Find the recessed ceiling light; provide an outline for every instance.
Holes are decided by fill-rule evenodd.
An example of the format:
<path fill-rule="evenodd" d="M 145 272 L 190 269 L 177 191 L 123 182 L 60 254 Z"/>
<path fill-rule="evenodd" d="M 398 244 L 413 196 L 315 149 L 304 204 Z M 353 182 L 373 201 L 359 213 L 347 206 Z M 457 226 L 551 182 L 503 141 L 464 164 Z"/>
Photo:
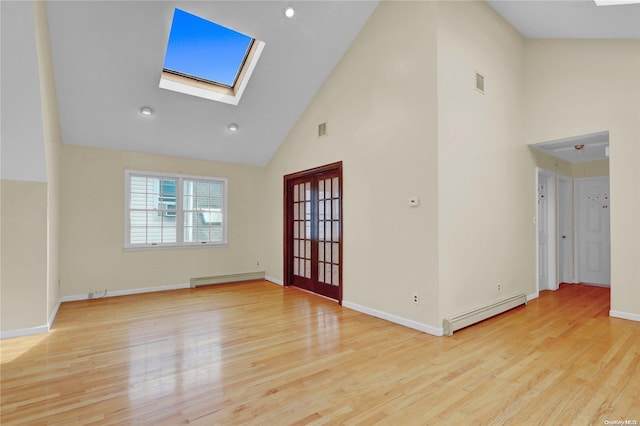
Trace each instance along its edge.
<path fill-rule="evenodd" d="M 231 132 L 237 132 L 239 128 L 239 126 L 237 124 L 233 123 L 228 125 L 228 130 Z"/>
<path fill-rule="evenodd" d="M 284 9 L 284 13 L 285 17 L 290 19 L 294 17 L 296 12 L 294 7 L 291 5 L 287 5 Z"/>
<path fill-rule="evenodd" d="M 151 107 L 147 106 L 144 106 L 140 108 L 140 113 L 145 116 L 150 116 L 153 114 L 153 110 Z"/>

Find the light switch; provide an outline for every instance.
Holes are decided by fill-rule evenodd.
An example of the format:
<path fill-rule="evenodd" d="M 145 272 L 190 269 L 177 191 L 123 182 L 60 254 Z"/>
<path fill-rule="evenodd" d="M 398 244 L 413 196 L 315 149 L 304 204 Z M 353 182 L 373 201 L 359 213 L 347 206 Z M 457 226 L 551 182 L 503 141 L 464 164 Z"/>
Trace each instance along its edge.
<path fill-rule="evenodd" d="M 409 206 L 414 207 L 415 207 L 419 206 L 420 202 L 419 198 L 416 196 L 411 196 L 409 199 Z"/>

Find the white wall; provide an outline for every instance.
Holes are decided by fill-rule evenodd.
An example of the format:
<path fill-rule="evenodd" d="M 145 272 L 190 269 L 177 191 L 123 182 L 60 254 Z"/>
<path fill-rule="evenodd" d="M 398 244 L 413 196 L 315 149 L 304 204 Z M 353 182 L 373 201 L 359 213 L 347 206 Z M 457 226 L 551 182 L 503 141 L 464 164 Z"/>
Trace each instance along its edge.
<path fill-rule="evenodd" d="M 636 319 L 640 319 L 640 224 L 640 169 L 637 162 L 640 157 L 640 65 L 640 40 L 529 40 L 526 47 L 527 53 L 526 71 L 527 79 L 527 143 L 534 143 L 608 130 L 610 134 L 610 151 L 609 170 L 612 202 L 611 208 L 611 311 L 627 314 Z"/>

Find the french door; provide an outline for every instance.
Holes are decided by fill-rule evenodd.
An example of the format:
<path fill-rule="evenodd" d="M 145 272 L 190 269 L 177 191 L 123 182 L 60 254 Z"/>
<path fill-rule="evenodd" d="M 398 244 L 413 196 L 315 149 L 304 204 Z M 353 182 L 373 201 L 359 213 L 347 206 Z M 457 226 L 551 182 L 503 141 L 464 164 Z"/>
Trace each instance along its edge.
<path fill-rule="evenodd" d="M 284 176 L 285 223 L 284 250 L 285 285 L 293 285 L 336 300 L 341 303 L 342 295 L 342 163 L 340 162 Z"/>

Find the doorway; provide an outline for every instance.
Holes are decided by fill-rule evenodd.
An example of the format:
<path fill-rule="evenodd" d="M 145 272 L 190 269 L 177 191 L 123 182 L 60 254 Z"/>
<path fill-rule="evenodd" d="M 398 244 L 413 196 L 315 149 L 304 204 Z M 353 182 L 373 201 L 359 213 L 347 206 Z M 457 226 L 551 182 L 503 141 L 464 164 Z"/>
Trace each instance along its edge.
<path fill-rule="evenodd" d="M 330 298 L 342 302 L 342 161 L 284 176 L 284 286 L 292 285 Z"/>

